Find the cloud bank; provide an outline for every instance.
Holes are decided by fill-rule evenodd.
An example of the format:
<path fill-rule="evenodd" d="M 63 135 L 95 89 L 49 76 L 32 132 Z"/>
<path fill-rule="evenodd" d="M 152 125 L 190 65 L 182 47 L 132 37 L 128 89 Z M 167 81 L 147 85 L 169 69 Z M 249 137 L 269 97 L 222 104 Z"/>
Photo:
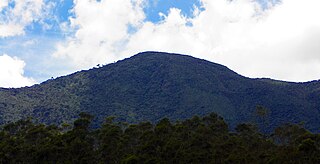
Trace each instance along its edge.
<path fill-rule="evenodd" d="M 0 76 L 1 74 L 0 82 L 0 86 L 3 87 L 18 87 L 29 86 L 35 84 L 35 81 L 31 78 L 24 77 L 24 72 L 25 62 L 16 57 L 11 57 L 5 54 L 1 56 L 0 57 Z"/>
<path fill-rule="evenodd" d="M 88 0 L 76 0 L 73 11 L 76 17 L 70 18 L 71 26 L 75 31 L 75 35 L 70 36 L 67 41 L 60 43 L 54 56 L 71 59 L 77 68 L 87 68 L 100 63 L 108 63 L 142 51 L 153 50 L 189 54 L 194 56 L 223 64 L 243 75 L 251 77 L 269 77 L 282 80 L 297 81 L 306 81 L 320 78 L 320 24 L 318 17 L 320 13 L 320 0 L 284 0 L 278 3 L 270 0 L 269 7 L 263 9 L 257 2 L 249 0 L 201 0 L 203 11 L 195 6 L 193 17 L 185 17 L 178 8 L 171 8 L 168 14 L 159 14 L 163 21 L 155 23 L 144 21 L 145 15 L 143 8 L 147 6 L 147 1 L 109 0 L 104 0 L 100 2 Z"/>

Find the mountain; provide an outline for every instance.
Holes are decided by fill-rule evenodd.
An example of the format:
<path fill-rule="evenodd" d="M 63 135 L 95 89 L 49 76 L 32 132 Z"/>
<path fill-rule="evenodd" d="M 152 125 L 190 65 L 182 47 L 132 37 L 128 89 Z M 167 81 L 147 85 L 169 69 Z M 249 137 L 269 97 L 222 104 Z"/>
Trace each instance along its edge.
<path fill-rule="evenodd" d="M 88 112 L 95 116 L 95 126 L 100 124 L 106 116 L 116 116 L 118 120 L 133 123 L 144 121 L 150 121 L 155 122 L 164 117 L 174 120 L 186 119 L 195 115 L 202 116 L 211 112 L 215 112 L 220 115 L 233 127 L 238 123 L 247 122 L 257 123 L 263 131 L 268 132 L 281 124 L 289 122 L 294 123 L 299 123 L 303 122 L 306 128 L 314 132 L 318 132 L 320 128 L 320 81 L 315 81 L 303 83 L 296 83 L 280 81 L 269 79 L 251 79 L 240 75 L 222 65 L 184 55 L 155 52 L 144 52 L 127 59 L 101 67 L 74 73 L 70 75 L 53 79 L 31 87 L 17 88 L 0 88 L 0 124 L 14 121 L 31 116 L 40 122 L 48 124 L 59 124 L 63 122 L 72 122 L 80 112 Z M 262 114 L 257 111 L 257 106 L 263 106 Z"/>

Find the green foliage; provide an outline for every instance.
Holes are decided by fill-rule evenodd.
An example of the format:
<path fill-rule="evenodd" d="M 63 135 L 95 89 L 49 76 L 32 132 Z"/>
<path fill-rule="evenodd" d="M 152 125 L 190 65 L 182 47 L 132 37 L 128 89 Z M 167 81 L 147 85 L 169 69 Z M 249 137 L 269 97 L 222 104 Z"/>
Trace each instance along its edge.
<path fill-rule="evenodd" d="M 129 124 L 114 122 L 114 117 L 108 117 L 101 127 L 95 130 L 89 129 L 93 116 L 87 113 L 80 113 L 79 118 L 74 121 L 74 126 L 69 130 L 55 126 L 48 126 L 41 124 L 34 123 L 31 119 L 18 121 L 4 126 L 0 131 L 0 163 L 112 163 L 132 164 L 139 163 L 320 163 L 320 138 L 319 134 L 314 134 L 306 130 L 299 125 L 286 124 L 277 128 L 270 137 L 259 133 L 256 127 L 250 124 L 239 124 L 234 132 L 229 131 L 227 125 L 221 117 L 214 113 L 202 117 L 196 116 L 186 120 L 173 123 L 166 117 L 155 124 L 148 122 L 142 122 L 138 124 Z"/>

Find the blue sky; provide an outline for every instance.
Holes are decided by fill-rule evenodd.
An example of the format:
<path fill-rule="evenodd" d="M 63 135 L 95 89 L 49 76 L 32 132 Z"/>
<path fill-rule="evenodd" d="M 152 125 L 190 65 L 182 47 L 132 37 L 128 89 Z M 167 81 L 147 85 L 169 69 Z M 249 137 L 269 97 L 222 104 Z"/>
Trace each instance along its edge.
<path fill-rule="evenodd" d="M 295 81 L 305 81 L 319 79 L 320 75 L 317 70 L 319 68 L 318 45 L 309 44 L 307 41 L 317 42 L 319 38 L 319 22 L 315 16 L 320 13 L 313 6 L 320 4 L 315 0 L 309 0 L 305 2 L 301 0 L 285 0 L 281 1 L 271 0 L 259 0 L 255 2 L 250 0 L 158 0 L 109 0 L 93 1 L 85 0 L 81 1 L 65 0 L 32 0 L 28 3 L 16 0 L 0 1 L 0 65 L 0 73 L 4 74 L 0 80 L 0 87 L 18 87 L 38 83 L 50 78 L 68 74 L 79 70 L 91 68 L 98 64 L 105 64 L 131 56 L 138 52 L 146 50 L 156 50 L 188 54 L 225 65 L 239 73 L 251 77 L 267 77 L 284 80 Z M 291 50 L 298 46 L 300 53 L 292 53 Z M 310 50 L 314 50 L 306 56 L 300 55 Z M 294 8 L 304 14 L 293 13 Z M 271 51 L 278 48 L 279 52 Z"/>

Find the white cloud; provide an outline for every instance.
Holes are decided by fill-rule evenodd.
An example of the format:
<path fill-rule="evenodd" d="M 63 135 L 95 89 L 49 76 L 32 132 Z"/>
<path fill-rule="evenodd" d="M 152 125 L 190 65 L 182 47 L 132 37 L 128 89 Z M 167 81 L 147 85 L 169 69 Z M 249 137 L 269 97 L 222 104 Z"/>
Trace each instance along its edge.
<path fill-rule="evenodd" d="M 5 24 L 0 24 L 0 37 L 7 37 L 11 36 L 20 35 L 24 34 L 24 28 L 23 26 L 12 23 L 9 23 Z"/>
<path fill-rule="evenodd" d="M 25 32 L 24 30 L 26 26 L 38 21 L 41 23 L 41 20 L 46 18 L 48 15 L 47 16 L 47 11 L 51 6 L 52 8 L 52 3 L 45 4 L 44 0 L 1 0 L 0 2 L 0 37 L 7 37 L 19 35 L 23 35 Z M 5 12 L 1 12 L 1 11 L 5 10 Z"/>
<path fill-rule="evenodd" d="M 204 11 L 195 10 L 195 15 L 191 18 L 184 17 L 178 9 L 170 9 L 169 15 L 163 15 L 163 21 L 158 23 L 144 22 L 143 1 L 117 0 L 103 0 L 99 2 L 87 0 L 77 0 L 74 9 L 75 17 L 71 19 L 71 25 L 76 31 L 75 35 L 70 37 L 67 41 L 58 45 L 55 57 L 72 59 L 78 68 L 86 68 L 100 63 L 111 62 L 141 51 L 152 50 L 172 52 L 188 54 L 223 64 L 243 75 L 253 77 L 268 77 L 285 80 L 296 81 L 305 81 L 320 78 L 320 26 L 318 5 L 320 7 L 320 0 L 285 0 L 264 10 L 256 2 L 249 0 L 202 0 Z M 128 24 L 136 28 L 136 32 L 128 32 Z M 270 4 L 275 4 L 274 0 L 272 0 Z"/>
<path fill-rule="evenodd" d="M 70 38 L 64 43 L 59 44 L 57 47 L 57 51 L 53 56 L 60 57 L 66 57 L 72 60 L 78 68 L 89 67 L 105 61 L 113 61 L 119 57 L 112 55 L 117 55 L 129 37 L 128 30 L 128 25 L 135 28 L 141 24 L 144 18 L 144 14 L 142 8 L 143 2 L 138 0 L 133 1 L 125 0 L 102 0 L 101 2 L 89 0 L 75 0 L 73 12 L 75 13 L 75 18 L 70 18 L 71 27 L 77 29 L 75 36 Z"/>
<path fill-rule="evenodd" d="M 250 31 L 243 31 L 242 37 L 246 38 L 251 37 L 247 41 L 246 45 L 251 45 L 247 48 L 234 48 L 234 46 L 229 47 L 220 54 L 215 57 L 215 60 L 228 66 L 240 73 L 252 77 L 268 77 L 285 80 L 296 81 L 305 81 L 317 79 L 320 79 L 320 72 L 318 71 L 320 68 L 320 50 L 319 45 L 320 35 L 320 22 L 316 17 L 320 15 L 320 11 L 314 6 L 319 6 L 320 2 L 316 0 L 308 0 L 304 1 L 300 0 L 283 0 L 282 3 L 268 10 L 257 20 L 253 20 L 253 24 L 245 24 Z"/>
<path fill-rule="evenodd" d="M 182 16 L 179 9 L 171 9 L 169 13 L 162 22 L 158 24 L 146 23 L 144 25 L 137 33 L 132 36 L 127 48 L 130 51 L 138 51 L 151 50 L 166 51 L 189 54 L 193 55 L 213 61 L 214 59 L 214 55 L 224 53 L 224 51 L 231 48 L 244 47 L 248 47 L 247 41 L 249 36 L 244 35 L 249 29 L 256 14 L 260 12 L 257 4 L 249 1 L 238 1 L 214 0 L 212 1 L 203 1 L 205 10 L 195 15 L 192 19 Z M 192 26 L 188 26 L 187 23 L 192 23 Z M 147 44 L 140 44 L 143 42 Z"/>
<path fill-rule="evenodd" d="M 24 72 L 25 62 L 16 57 L 11 57 L 5 54 L 1 56 L 0 57 L 0 86 L 3 87 L 18 87 L 29 86 L 35 84 L 35 82 L 34 80 L 30 78 L 24 77 Z"/>
<path fill-rule="evenodd" d="M 0 3 L 0 11 L 2 11 L 2 9 L 8 5 L 8 0 L 1 0 Z"/>
<path fill-rule="evenodd" d="M 159 51 L 166 51 L 192 54 L 192 51 L 196 51 L 200 49 L 206 49 L 203 47 L 199 38 L 195 38 L 195 34 L 196 35 L 190 26 L 186 26 L 189 20 L 185 17 L 181 16 L 181 10 L 172 8 L 170 11 L 168 16 L 164 16 L 163 22 L 156 24 L 149 22 L 144 23 L 142 27 L 136 33 L 132 35 L 126 47 L 126 51 L 122 52 L 123 55 L 127 54 L 127 55 L 136 53 L 140 51 L 146 51 L 150 50 Z M 194 45 L 194 48 L 190 49 L 190 45 Z"/>

